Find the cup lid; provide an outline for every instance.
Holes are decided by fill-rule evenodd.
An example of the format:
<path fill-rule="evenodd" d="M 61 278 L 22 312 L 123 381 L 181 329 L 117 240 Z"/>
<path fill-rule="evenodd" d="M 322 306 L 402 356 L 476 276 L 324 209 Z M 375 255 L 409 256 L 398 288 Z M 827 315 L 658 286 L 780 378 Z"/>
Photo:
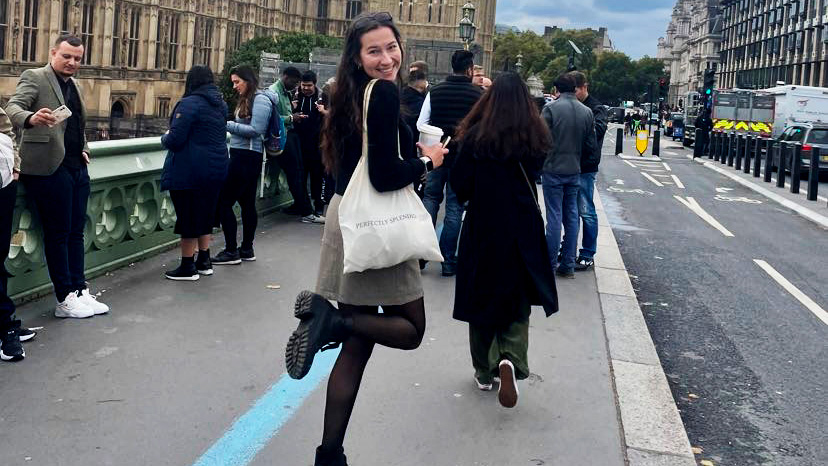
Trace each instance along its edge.
<path fill-rule="evenodd" d="M 443 136 L 444 133 L 442 129 L 438 127 L 430 125 L 424 125 L 426 124 L 418 126 L 419 132 L 437 136 Z"/>

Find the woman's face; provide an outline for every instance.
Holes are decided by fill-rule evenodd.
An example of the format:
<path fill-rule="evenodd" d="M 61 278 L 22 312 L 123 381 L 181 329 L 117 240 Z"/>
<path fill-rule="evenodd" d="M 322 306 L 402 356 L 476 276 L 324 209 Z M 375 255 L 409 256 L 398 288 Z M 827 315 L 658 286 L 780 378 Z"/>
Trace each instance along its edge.
<path fill-rule="evenodd" d="M 233 85 L 233 89 L 240 95 L 245 95 L 247 88 L 247 82 L 242 79 L 234 73 L 231 77 L 231 81 Z"/>
<path fill-rule="evenodd" d="M 381 27 L 365 33 L 361 37 L 360 62 L 367 75 L 372 78 L 391 81 L 395 81 L 399 72 L 402 55 L 399 44 L 391 28 L 387 27 Z"/>

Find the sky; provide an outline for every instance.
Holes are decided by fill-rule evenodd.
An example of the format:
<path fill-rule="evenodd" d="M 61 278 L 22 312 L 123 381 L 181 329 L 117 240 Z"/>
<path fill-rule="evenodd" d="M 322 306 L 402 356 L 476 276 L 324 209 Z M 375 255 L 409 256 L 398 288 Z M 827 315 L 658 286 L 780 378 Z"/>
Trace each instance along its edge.
<path fill-rule="evenodd" d="M 498 0 L 496 23 L 517 27 L 523 30 L 529 29 L 542 34 L 545 26 L 557 26 L 566 28 L 607 27 L 609 35 L 616 50 L 626 53 L 633 59 L 638 59 L 646 55 L 656 57 L 658 38 L 665 36 L 675 0 Z"/>

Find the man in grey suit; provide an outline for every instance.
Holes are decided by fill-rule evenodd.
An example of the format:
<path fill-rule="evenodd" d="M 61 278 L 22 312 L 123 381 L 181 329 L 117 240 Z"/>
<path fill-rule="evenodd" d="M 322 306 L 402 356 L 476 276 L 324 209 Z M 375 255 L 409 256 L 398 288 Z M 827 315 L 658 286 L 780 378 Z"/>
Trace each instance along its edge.
<path fill-rule="evenodd" d="M 13 123 L 20 131 L 20 179 L 38 211 L 43 229 L 46 261 L 58 303 L 55 310 L 55 317 L 83 318 L 108 312 L 108 306 L 97 301 L 87 288 L 84 273 L 84 231 L 90 183 L 87 167 L 90 160 L 84 130 L 86 115 L 80 90 L 73 76 L 79 68 L 84 52 L 83 42 L 74 35 L 60 35 L 50 51 L 50 63 L 41 68 L 26 70 L 21 76 L 14 94 L 6 105 L 6 110 Z M 61 113 L 65 114 L 64 105 L 72 113 L 67 119 L 60 120 Z"/>

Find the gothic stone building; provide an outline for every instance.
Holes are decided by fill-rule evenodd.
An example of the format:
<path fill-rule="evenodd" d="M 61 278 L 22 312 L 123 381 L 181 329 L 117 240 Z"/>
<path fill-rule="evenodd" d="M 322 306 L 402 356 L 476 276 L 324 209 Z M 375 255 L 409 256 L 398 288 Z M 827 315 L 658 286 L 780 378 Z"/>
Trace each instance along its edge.
<path fill-rule="evenodd" d="M 422 59 L 430 62 L 436 72 L 448 67 L 451 51 L 461 47 L 457 27 L 465 0 L 81 0 L 0 0 L 0 94 L 5 102 L 13 92 L 20 74 L 26 69 L 41 66 L 48 61 L 50 47 L 59 34 L 69 32 L 79 35 L 85 43 L 84 66 L 78 75 L 89 115 L 87 131 L 91 139 L 154 134 L 166 126 L 166 118 L 182 93 L 185 74 L 194 64 L 208 64 L 214 71 L 222 69 L 225 58 L 247 40 L 256 36 L 302 31 L 342 37 L 351 19 L 363 11 L 389 11 L 396 18 L 406 42 L 407 60 Z M 492 54 L 496 0 L 475 0 L 477 32 L 475 47 L 484 66 L 489 67 Z"/>

